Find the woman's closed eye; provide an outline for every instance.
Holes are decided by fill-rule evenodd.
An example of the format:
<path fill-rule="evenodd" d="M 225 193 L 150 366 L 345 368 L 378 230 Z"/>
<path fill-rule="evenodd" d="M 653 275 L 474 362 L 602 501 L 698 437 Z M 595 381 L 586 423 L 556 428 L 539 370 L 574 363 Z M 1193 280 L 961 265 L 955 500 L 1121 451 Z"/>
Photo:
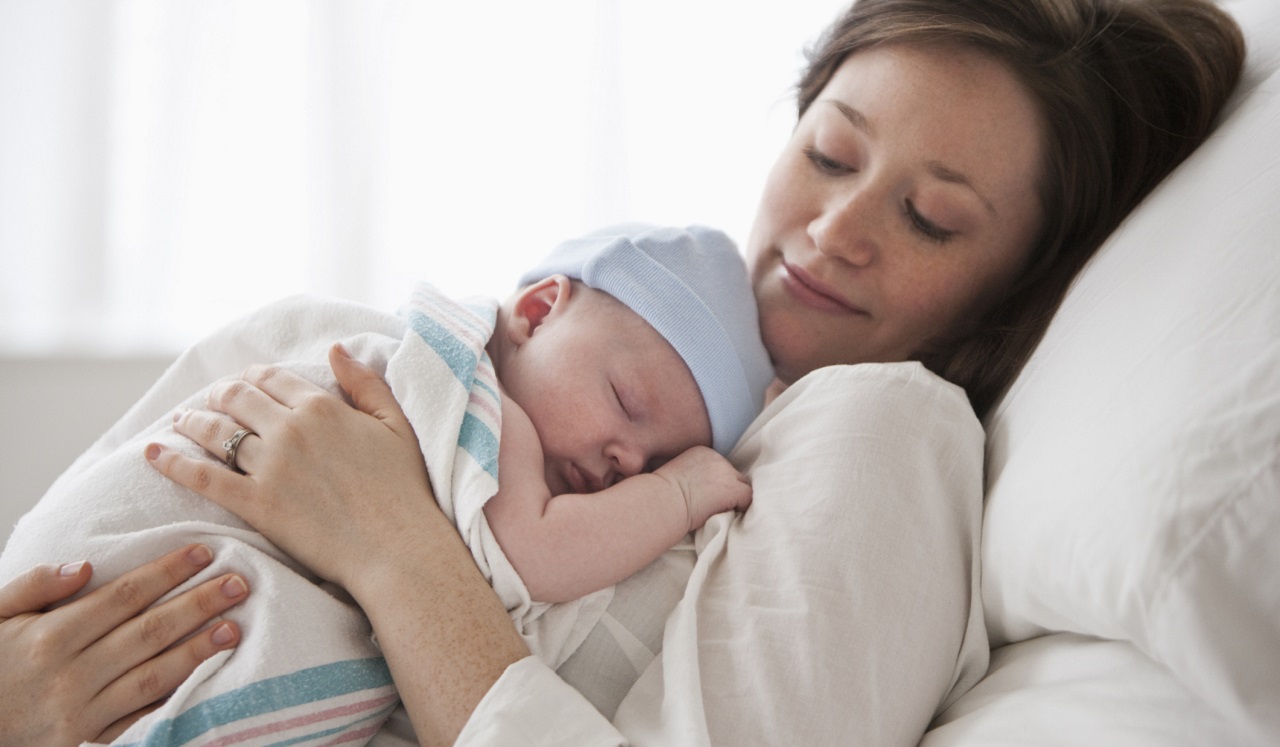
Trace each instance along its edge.
<path fill-rule="evenodd" d="M 912 230 L 922 237 L 934 243 L 943 244 L 950 240 L 956 235 L 957 231 L 945 228 L 925 217 L 910 199 L 904 201 L 903 211 Z M 832 176 L 842 176 L 857 173 L 858 169 L 828 155 L 814 144 L 803 147 L 803 153 L 819 172 Z"/>
<path fill-rule="evenodd" d="M 803 152 L 806 157 L 820 172 L 831 175 L 843 175 L 857 172 L 855 168 L 834 159 L 822 152 L 814 145 L 804 146 Z"/>
<path fill-rule="evenodd" d="M 913 231 L 930 241 L 940 244 L 944 244 L 955 236 L 957 232 L 939 226 L 923 216 L 909 199 L 904 202 L 904 214 L 907 218 Z"/>

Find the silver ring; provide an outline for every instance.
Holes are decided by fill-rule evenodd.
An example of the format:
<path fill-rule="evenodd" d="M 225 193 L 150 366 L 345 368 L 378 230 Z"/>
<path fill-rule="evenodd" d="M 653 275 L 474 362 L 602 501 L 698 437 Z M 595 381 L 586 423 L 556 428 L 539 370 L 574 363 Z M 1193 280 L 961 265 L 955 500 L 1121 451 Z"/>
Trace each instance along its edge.
<path fill-rule="evenodd" d="M 254 434 L 248 428 L 240 428 L 229 438 L 223 442 L 222 446 L 225 451 L 225 455 L 224 462 L 238 473 L 244 474 L 243 470 L 239 468 L 236 462 L 236 455 L 241 442 L 246 436 Z"/>

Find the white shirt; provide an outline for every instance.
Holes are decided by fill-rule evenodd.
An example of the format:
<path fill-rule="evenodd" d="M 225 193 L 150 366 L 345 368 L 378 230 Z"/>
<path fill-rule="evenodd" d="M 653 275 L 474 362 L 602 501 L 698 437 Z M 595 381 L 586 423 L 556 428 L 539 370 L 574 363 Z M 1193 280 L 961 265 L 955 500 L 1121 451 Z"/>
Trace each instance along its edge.
<path fill-rule="evenodd" d="M 573 677 L 585 696 L 533 656 L 511 665 L 478 705 L 457 743 L 469 747 L 523 745 L 916 745 L 934 715 L 974 684 L 987 669 L 988 649 L 979 594 L 978 548 L 982 505 L 983 432 L 962 391 L 912 362 L 824 368 L 797 382 L 772 403 L 743 437 L 730 459 L 752 479 L 755 501 L 744 514 L 715 516 L 696 536 L 696 556 L 683 594 L 662 630 L 660 652 L 635 648 L 656 635 L 643 624 L 623 633 L 631 659 L 644 672 L 624 696 L 610 690 L 629 686 L 578 672 Z M 619 587 L 609 620 L 635 620 L 634 605 L 672 583 L 670 574 L 658 573 L 646 582 Z M 622 697 L 612 721 L 602 714 Z M 679 568 L 679 555 L 669 555 L 664 564 Z"/>

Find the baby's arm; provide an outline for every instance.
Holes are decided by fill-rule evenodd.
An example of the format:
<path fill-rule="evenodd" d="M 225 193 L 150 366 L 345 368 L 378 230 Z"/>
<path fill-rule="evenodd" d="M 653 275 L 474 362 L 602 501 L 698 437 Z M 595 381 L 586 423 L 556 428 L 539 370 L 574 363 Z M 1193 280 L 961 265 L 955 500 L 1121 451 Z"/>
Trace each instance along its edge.
<path fill-rule="evenodd" d="M 746 509 L 752 497 L 749 483 L 722 456 L 707 447 L 695 447 L 652 472 L 631 477 L 597 493 L 551 495 L 546 483 L 542 450 L 532 423 L 521 407 L 504 394 L 502 401 L 502 432 L 499 457 L 499 490 L 484 506 L 484 513 L 500 546 L 537 602 L 565 602 L 610 586 L 643 568 L 714 514 L 731 509 Z"/>

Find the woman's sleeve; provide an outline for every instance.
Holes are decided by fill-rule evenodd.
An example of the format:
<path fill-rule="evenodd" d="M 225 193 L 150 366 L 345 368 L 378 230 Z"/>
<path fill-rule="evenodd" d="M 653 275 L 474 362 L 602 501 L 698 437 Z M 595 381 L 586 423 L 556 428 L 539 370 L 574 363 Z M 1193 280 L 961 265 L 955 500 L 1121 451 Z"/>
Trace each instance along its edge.
<path fill-rule="evenodd" d="M 699 555 L 684 595 L 666 622 L 661 652 L 620 705 L 612 725 L 547 667 L 529 658 L 509 668 L 473 714 L 459 744 L 635 745 L 916 744 L 936 711 L 971 686 L 985 672 L 988 652 L 979 596 L 978 543 L 981 517 L 983 433 L 962 392 L 914 363 L 825 368 L 791 386 L 753 425 L 730 458 L 753 480 L 754 502 L 745 514 L 715 516 L 698 535 Z"/>
<path fill-rule="evenodd" d="M 503 747 L 509 745 L 524 745 L 576 747 L 618 747 L 628 743 L 621 733 L 580 694 L 566 683 L 540 659 L 530 656 L 509 666 L 479 704 L 456 741 L 456 747 Z"/>

